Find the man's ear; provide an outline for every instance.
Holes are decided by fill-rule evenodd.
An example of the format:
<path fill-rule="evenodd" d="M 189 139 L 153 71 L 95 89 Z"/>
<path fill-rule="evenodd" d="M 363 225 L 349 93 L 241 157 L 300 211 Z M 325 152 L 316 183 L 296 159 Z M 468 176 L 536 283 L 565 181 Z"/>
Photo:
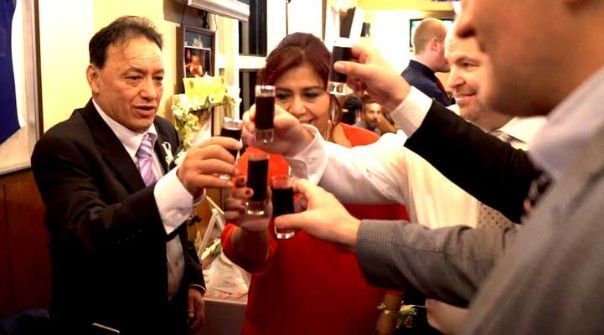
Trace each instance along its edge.
<path fill-rule="evenodd" d="M 93 94 L 94 95 L 99 93 L 100 85 L 100 73 L 98 68 L 92 64 L 89 64 L 86 71 L 86 77 Z"/>
<path fill-rule="evenodd" d="M 430 39 L 429 46 L 430 50 L 434 51 L 438 51 L 438 47 L 439 41 L 434 37 Z"/>

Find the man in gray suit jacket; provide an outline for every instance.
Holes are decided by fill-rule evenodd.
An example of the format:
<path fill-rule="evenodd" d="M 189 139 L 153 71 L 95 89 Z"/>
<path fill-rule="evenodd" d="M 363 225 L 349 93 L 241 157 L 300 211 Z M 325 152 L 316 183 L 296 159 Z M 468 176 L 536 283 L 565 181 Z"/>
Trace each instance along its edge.
<path fill-rule="evenodd" d="M 604 332 L 604 281 L 604 232 L 600 221 L 604 211 L 604 114 L 599 110 L 604 102 L 604 43 L 601 37 L 604 32 L 604 0 L 553 0 L 545 8 L 540 0 L 506 1 L 506 10 L 501 10 L 499 0 L 466 0 L 459 21 L 457 35 L 476 37 L 491 59 L 495 71 L 486 84 L 485 95 L 491 108 L 521 115 L 548 115 L 548 122 L 530 146 L 529 156 L 534 164 L 551 176 L 553 184 L 518 232 L 458 228 L 446 228 L 430 231 L 416 225 L 379 221 L 359 221 L 350 216 L 332 195 L 304 180 L 297 183 L 296 189 L 306 197 L 308 205 L 306 212 L 276 218 L 276 225 L 282 228 L 301 228 L 318 237 L 347 245 L 356 252 L 367 279 L 374 284 L 392 287 L 413 285 L 432 297 L 461 305 L 471 300 L 470 311 L 464 333 L 471 334 L 600 334 Z M 365 89 L 389 110 L 403 109 L 401 118 L 394 118 L 413 140 L 415 130 L 423 126 L 430 107 L 415 99 L 418 95 L 384 65 L 384 61 L 372 50 L 357 47 L 352 51 L 363 63 L 339 63 L 336 69 L 347 74 L 354 89 Z M 498 182 L 503 185 L 519 171 L 501 168 Z M 296 143 L 287 154 L 294 154 L 301 149 Z M 557 22 L 547 26 L 542 22 Z M 540 20 L 533 17 L 538 11 Z"/>

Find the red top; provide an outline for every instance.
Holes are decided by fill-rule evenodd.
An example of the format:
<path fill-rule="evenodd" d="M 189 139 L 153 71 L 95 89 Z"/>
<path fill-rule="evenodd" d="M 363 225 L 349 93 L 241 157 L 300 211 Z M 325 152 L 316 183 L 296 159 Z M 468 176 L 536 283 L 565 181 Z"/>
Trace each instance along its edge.
<path fill-rule="evenodd" d="M 268 260 L 260 267 L 249 264 L 243 264 L 235 255 L 231 237 L 236 227 L 234 224 L 227 224 L 222 234 L 222 246 L 227 257 L 252 273 L 245 319 L 242 335 L 297 335 L 370 334 L 374 332 L 377 313 L 376 307 L 383 297 L 385 290 L 371 286 L 365 281 L 355 255 L 336 244 L 322 241 L 299 230 L 291 240 L 277 240 L 271 232 L 270 236 Z M 370 219 L 408 219 L 404 206 L 397 205 L 346 205 L 347 210 L 357 218 Z M 377 140 L 378 136 L 374 133 L 363 129 L 341 124 L 347 137 L 353 146 L 369 144 Z M 279 155 L 271 154 L 269 160 L 269 176 L 288 173 L 288 165 L 285 159 Z M 259 149 L 249 148 L 238 162 L 238 167 L 245 175 L 247 168 L 247 155 Z"/>

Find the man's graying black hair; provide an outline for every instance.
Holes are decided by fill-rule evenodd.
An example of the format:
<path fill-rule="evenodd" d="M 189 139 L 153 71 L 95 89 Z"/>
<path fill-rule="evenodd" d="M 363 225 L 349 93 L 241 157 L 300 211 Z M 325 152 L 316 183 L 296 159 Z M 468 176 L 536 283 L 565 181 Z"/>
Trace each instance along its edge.
<path fill-rule="evenodd" d="M 122 16 L 114 21 L 110 24 L 99 31 L 92 37 L 89 43 L 89 49 L 90 63 L 101 69 L 105 64 L 107 55 L 106 54 L 110 45 L 116 45 L 138 37 L 143 37 L 156 44 L 161 50 L 163 46 L 163 40 L 161 35 L 156 29 L 153 23 L 147 18 L 135 16 Z"/>

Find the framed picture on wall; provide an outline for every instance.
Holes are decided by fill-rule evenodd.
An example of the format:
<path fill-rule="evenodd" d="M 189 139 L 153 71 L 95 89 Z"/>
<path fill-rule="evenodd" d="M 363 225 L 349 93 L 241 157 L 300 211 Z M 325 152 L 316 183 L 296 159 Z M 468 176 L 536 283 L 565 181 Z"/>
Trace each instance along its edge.
<path fill-rule="evenodd" d="M 0 57 L 0 70 L 3 74 L 0 80 L 0 103 L 3 122 L 0 126 L 0 175 L 9 173 L 30 167 L 30 157 L 36 142 L 40 135 L 42 127 L 40 101 L 38 60 L 36 55 L 39 47 L 39 41 L 36 33 L 38 20 L 36 16 L 36 1 L 32 0 L 22 1 L 4 1 L 0 3 L 1 13 L 7 13 L 12 20 L 0 20 L 0 32 L 11 31 L 11 35 L 0 37 L 0 53 L 6 50 L 13 50 Z"/>
<path fill-rule="evenodd" d="M 206 74 L 213 76 L 215 73 L 214 69 L 215 65 L 215 32 L 205 29 L 183 25 L 179 28 L 178 60 L 179 78 L 201 77 Z"/>
<path fill-rule="evenodd" d="M 204 48 L 188 47 L 184 46 L 184 52 L 185 56 L 183 65 L 184 65 L 184 78 L 201 77 L 206 74 L 213 75 L 211 58 L 212 56 L 212 50 L 208 48 Z"/>

